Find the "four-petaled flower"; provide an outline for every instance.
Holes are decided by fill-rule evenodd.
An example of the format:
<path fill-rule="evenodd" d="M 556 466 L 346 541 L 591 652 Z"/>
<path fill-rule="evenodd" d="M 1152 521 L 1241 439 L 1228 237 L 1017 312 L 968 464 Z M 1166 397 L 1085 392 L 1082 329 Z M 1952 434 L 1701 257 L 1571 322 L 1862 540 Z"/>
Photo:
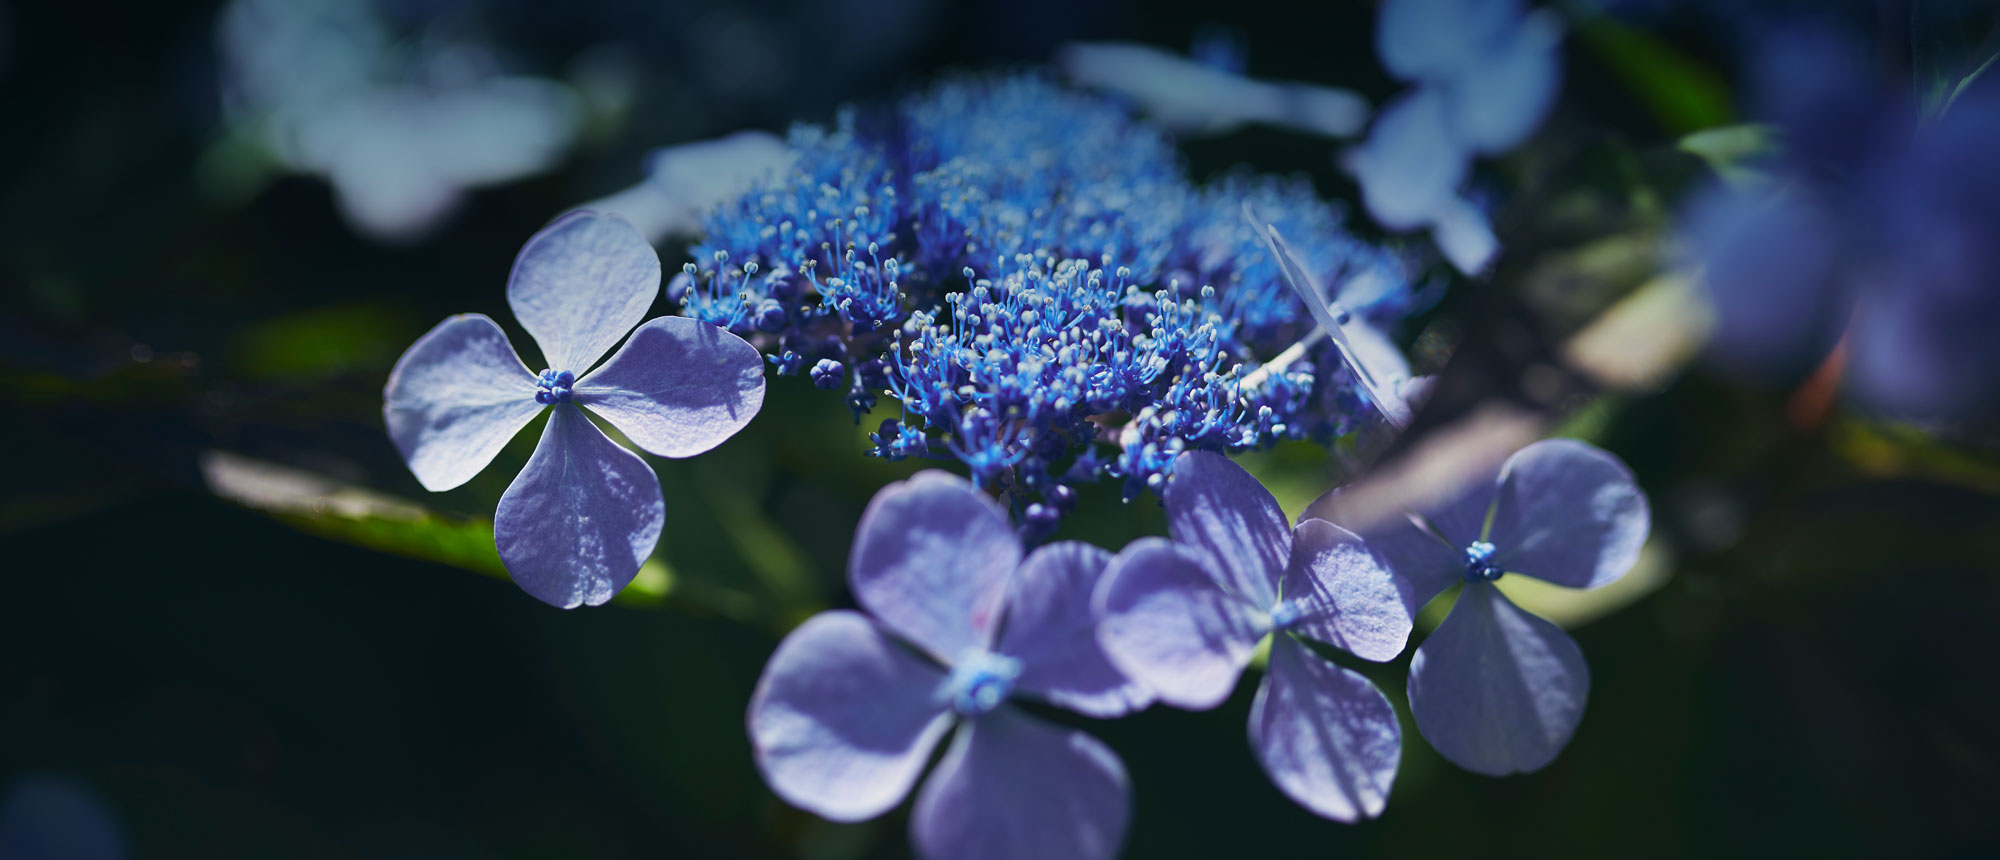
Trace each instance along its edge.
<path fill-rule="evenodd" d="M 1114 664 L 1173 706 L 1211 708 L 1228 696 L 1262 636 L 1272 635 L 1267 675 L 1252 706 L 1250 740 L 1267 773 L 1284 793 L 1317 814 L 1344 822 L 1382 813 L 1400 760 L 1400 729 L 1392 705 L 1368 678 L 1314 655 L 1301 636 L 1330 644 L 1368 660 L 1385 661 L 1401 653 L 1413 624 L 1410 591 L 1354 534 L 1319 519 L 1305 519 L 1293 528 L 1270 493 L 1236 464 L 1212 452 L 1191 452 L 1178 457 L 1164 496 L 1174 543 L 1153 537 L 1134 542 L 1116 557 L 1096 598 L 1102 645 Z"/>
<path fill-rule="evenodd" d="M 850 560 L 849 585 L 870 616 L 851 611 L 825 611 L 794 630 L 773 654 L 750 705 L 748 723 L 757 763 L 771 787 L 787 801 L 832 820 L 870 819 L 897 805 L 914 784 L 936 744 L 954 723 L 961 723 L 950 749 L 918 797 L 911 824 L 913 842 L 922 857 L 981 860 L 1097 860 L 1117 853 L 1130 815 L 1126 774 L 1114 753 L 1084 732 L 1053 726 L 1006 704 L 1023 693 L 1095 717 L 1117 716 L 1148 705 L 1151 695 L 1114 669 L 1096 642 L 1089 599 L 1112 555 L 1074 541 L 1049 544 L 1022 559 L 1022 547 L 1000 506 L 961 479 L 933 470 L 881 490 L 863 515 Z"/>
<path fill-rule="evenodd" d="M 499 554 L 516 583 L 538 599 L 564 608 L 602 604 L 628 583 L 658 542 L 665 516 L 658 478 L 640 457 L 614 443 L 586 416 L 584 408 L 609 422 L 643 450 L 665 457 L 687 457 L 709 450 L 739 431 L 760 409 L 764 395 L 761 358 L 754 347 L 719 327 L 687 318 L 663 317 L 640 324 L 659 289 L 661 270 L 657 254 L 631 225 L 614 217 L 581 210 L 558 219 L 526 242 L 507 284 L 509 305 L 541 349 L 549 368 L 536 375 L 520 360 L 497 323 L 482 314 L 454 315 L 424 335 L 399 359 L 384 390 L 384 417 L 391 437 L 420 482 L 432 492 L 458 487 L 484 468 L 508 441 L 544 409 L 554 407 L 534 454 L 500 499 L 493 527 Z M 622 339 L 626 344 L 594 371 L 589 368 Z"/>
<path fill-rule="evenodd" d="M 1506 460 L 1494 482 L 1483 482 L 1443 503 L 1363 529 L 1370 545 L 1412 586 L 1419 606 L 1461 580 L 1465 584 L 1448 616 L 1414 653 L 1408 681 L 1409 702 L 1420 733 L 1443 755 L 1465 769 L 1491 775 L 1536 771 L 1552 761 L 1569 740 L 1580 719 L 1589 688 L 1588 671 L 1577 644 L 1556 625 L 1519 609 L 1492 583 L 1515 573 L 1574 588 L 1596 588 L 1617 580 L 1632 567 L 1649 530 L 1649 504 L 1626 467 L 1612 455 L 1578 440 L 1552 439 L 1529 445 Z"/>

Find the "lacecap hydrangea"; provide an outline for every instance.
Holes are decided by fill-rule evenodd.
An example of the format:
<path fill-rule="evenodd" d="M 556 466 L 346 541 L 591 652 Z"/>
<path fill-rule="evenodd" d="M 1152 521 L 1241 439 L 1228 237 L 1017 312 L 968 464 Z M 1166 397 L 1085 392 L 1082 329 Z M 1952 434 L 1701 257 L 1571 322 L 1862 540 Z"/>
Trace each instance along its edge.
<path fill-rule="evenodd" d="M 1371 407 L 1334 351 L 1321 345 L 1282 367 L 1260 367 L 1314 329 L 1312 317 L 1243 213 L 1246 203 L 1295 242 L 1295 253 L 1354 313 L 1391 330 L 1421 303 L 1411 284 L 1414 260 L 1349 236 L 1341 212 L 1319 199 L 1307 182 L 1233 173 L 1204 185 L 1191 181 L 1169 137 L 1106 97 L 1073 91 L 1031 74 L 950 79 L 892 105 L 843 111 L 832 126 L 798 125 L 789 132 L 790 166 L 704 214 L 700 241 L 667 292 L 689 315 L 727 328 L 759 345 L 780 373 L 808 375 L 817 387 L 842 391 L 857 420 L 881 407 L 873 456 L 961 460 L 981 484 L 1004 493 L 1030 529 L 1051 524 L 1074 495 L 1068 485 L 1108 476 L 1122 479 L 1128 499 L 1159 483 L 1177 455 L 1186 450 L 1234 452 L 1304 437 L 1328 442 L 1370 420 Z"/>

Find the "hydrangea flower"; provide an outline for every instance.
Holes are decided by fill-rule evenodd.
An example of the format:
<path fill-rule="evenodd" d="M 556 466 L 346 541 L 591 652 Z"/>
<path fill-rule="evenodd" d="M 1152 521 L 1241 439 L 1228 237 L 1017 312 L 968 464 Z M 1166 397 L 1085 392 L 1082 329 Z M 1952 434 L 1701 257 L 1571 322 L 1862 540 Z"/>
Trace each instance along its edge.
<path fill-rule="evenodd" d="M 1229 695 L 1261 638 L 1271 636 L 1267 676 L 1259 688 L 1249 723 L 1250 743 L 1271 780 L 1289 797 L 1319 815 L 1348 822 L 1383 812 L 1400 760 L 1400 728 L 1390 701 L 1365 677 L 1316 655 L 1306 641 L 1317 640 L 1365 659 L 1384 662 L 1402 652 L 1413 623 L 1410 589 L 1354 534 L 1322 520 L 1305 519 L 1292 528 L 1270 492 L 1237 465 L 1216 453 L 1191 452 L 1180 456 L 1164 495 L 1173 541 L 1147 537 L 1119 552 L 1095 598 L 1100 620 L 1099 639 L 1113 664 L 1173 706 L 1197 709 L 1213 708 Z"/>
<path fill-rule="evenodd" d="M 545 409 L 551 414 L 533 455 L 500 500 L 493 524 L 499 553 L 513 579 L 532 596 L 562 608 L 602 604 L 628 583 L 657 544 L 665 516 L 658 478 L 640 457 L 611 441 L 592 421 L 588 412 L 611 423 L 640 448 L 659 456 L 686 457 L 707 451 L 736 433 L 758 412 L 764 398 L 762 363 L 754 347 L 722 329 L 687 318 L 663 317 L 640 324 L 660 286 L 660 263 L 654 251 L 631 225 L 615 217 L 581 210 L 559 218 L 526 242 L 507 284 L 509 305 L 540 348 L 548 367 L 536 375 L 520 360 L 497 323 L 480 313 L 452 316 L 419 339 L 397 362 L 384 391 L 384 417 L 391 437 L 420 482 L 432 492 L 458 487 L 483 469 L 512 437 Z M 623 339 L 625 344 L 594 370 L 590 368 Z"/>
<path fill-rule="evenodd" d="M 1151 695 L 1115 670 L 1096 644 L 1090 598 L 1111 553 L 1074 541 L 1045 545 L 1026 557 L 1001 508 L 960 478 L 931 470 L 879 491 L 860 520 L 849 564 L 849 584 L 866 613 L 839 610 L 820 613 L 792 632 L 772 655 L 749 707 L 748 726 L 758 766 L 771 787 L 788 802 L 835 821 L 870 819 L 897 805 L 916 782 L 936 745 L 955 724 L 958 733 L 918 797 L 911 821 L 912 841 L 921 857 L 984 860 L 1096 860 L 1116 855 L 1129 819 L 1129 792 L 1123 766 L 1111 751 L 1085 732 L 1050 725 L 1008 704 L 1025 695 L 1095 717 L 1114 717 L 1146 706 Z"/>
<path fill-rule="evenodd" d="M 872 437 L 876 456 L 959 459 L 1025 517 L 1031 503 L 1059 511 L 1053 499 L 1075 482 L 1116 477 L 1129 498 L 1158 485 L 1181 450 L 1247 450 L 1287 439 L 1329 440 L 1358 428 L 1371 407 L 1332 349 L 1311 358 L 1284 351 L 1314 326 L 1258 232 L 1241 219 L 1245 201 L 1294 238 L 1298 265 L 1357 287 L 1341 297 L 1354 315 L 1386 328 L 1418 308 L 1407 259 L 1347 235 L 1339 214 L 1305 184 L 1232 174 L 1204 188 L 1190 182 L 1165 134 L 1105 97 L 1067 90 L 1035 75 L 951 79 L 862 120 L 845 111 L 833 127 L 797 126 L 790 133 L 791 168 L 707 213 L 702 240 L 668 292 L 694 315 L 757 342 L 782 374 L 808 374 L 816 386 L 840 392 L 858 419 L 884 400 L 892 410 Z"/>
<path fill-rule="evenodd" d="M 1709 189 L 1691 204 L 1684 220 L 1717 316 L 1709 356 L 1724 369 L 1763 383 L 1788 384 L 1804 376 L 1845 338 L 1844 383 L 1864 408 L 1920 419 L 1989 417 L 2000 408 L 2000 342 L 1990 334 L 2000 319 L 2000 260 L 1991 237 L 2000 234 L 2000 163 L 1991 157 L 1991 143 L 2000 132 L 2000 88 L 1989 73 L 1944 103 L 1941 114 L 1920 123 L 1908 96 L 1880 85 L 1855 48 L 1833 32 L 1793 28 L 1761 39 L 1756 101 L 1787 142 L 1787 154 L 1768 166 L 1773 182 Z"/>
<path fill-rule="evenodd" d="M 503 74 L 493 47 L 450 31 L 440 10 L 365 0 L 234 0 L 220 15 L 217 26 L 224 104 L 238 133 L 289 170 L 324 177 L 333 187 L 341 213 L 358 228 L 384 239 L 409 239 L 441 222 L 469 190 L 542 172 L 561 158 L 583 124 L 583 105 L 569 86 L 551 79 Z M 425 39 L 397 30 L 423 26 Z M 414 20 L 396 22 L 399 11 Z"/>
<path fill-rule="evenodd" d="M 1377 222 L 1393 230 L 1429 228 L 1447 258 L 1462 271 L 1473 274 L 1485 268 L 1499 249 L 1483 212 L 1461 194 L 1473 156 L 1510 150 L 1541 124 L 1554 102 L 1560 82 L 1561 21 L 1548 9 L 1524 13 L 1522 0 L 1386 0 L 1379 14 L 1376 45 L 1379 58 L 1392 75 L 1416 85 L 1381 111 L 1364 143 L 1347 154 L 1344 163 L 1362 185 L 1363 201 Z"/>
<path fill-rule="evenodd" d="M 1569 588 L 1597 588 L 1619 579 L 1632 567 L 1649 530 L 1649 503 L 1623 462 L 1580 440 L 1554 439 L 1530 444 L 1506 460 L 1494 481 L 1477 484 L 1443 502 L 1363 528 L 1368 543 L 1411 588 L 1418 607 L 1457 583 L 1465 584 L 1448 616 L 1414 653 L 1408 683 L 1409 700 L 1419 731 L 1444 757 L 1466 769 L 1493 776 L 1536 771 L 1550 763 L 1567 744 L 1581 718 L 1589 686 L 1588 670 L 1577 644 L 1556 625 L 1517 608 L 1493 583 L 1507 575 L 1528 576 Z"/>

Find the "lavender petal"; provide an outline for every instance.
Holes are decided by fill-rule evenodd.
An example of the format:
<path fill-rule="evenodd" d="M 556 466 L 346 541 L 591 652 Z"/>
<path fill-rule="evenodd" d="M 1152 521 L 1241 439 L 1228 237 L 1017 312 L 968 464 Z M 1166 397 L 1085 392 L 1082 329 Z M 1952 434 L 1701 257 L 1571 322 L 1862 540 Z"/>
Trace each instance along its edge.
<path fill-rule="evenodd" d="M 756 349 L 739 337 L 713 325 L 682 317 L 663 317 L 646 322 L 633 332 L 629 340 L 601 367 L 579 380 L 573 391 L 576 400 L 614 425 L 639 447 L 664 457 L 688 457 L 710 450 L 743 428 L 758 412 L 764 399 L 763 359 Z"/>
<path fill-rule="evenodd" d="M 536 378 L 520 361 L 497 324 L 481 314 L 464 314 L 448 318 L 416 341 L 398 360 L 385 387 L 383 414 L 390 437 L 420 482 L 427 490 L 440 491 L 460 486 L 483 469 L 502 448 L 545 407 L 535 400 Z"/>
<path fill-rule="evenodd" d="M 1144 708 L 1152 699 L 1151 692 L 1119 671 L 1099 645 L 1092 596 L 1114 555 L 1104 549 L 1078 542 L 1057 542 L 1033 551 L 1013 576 L 1006 601 L 1003 629 L 995 650 L 1022 661 L 1023 667 L 1015 689 L 1037 695 L 1052 703 L 1094 717 L 1111 718 Z"/>
<path fill-rule="evenodd" d="M 663 498 L 657 476 L 641 458 L 611 441 L 579 410 L 570 405 L 554 408 L 533 456 L 500 499 L 493 526 L 500 555 L 514 581 L 535 598 L 562 608 L 603 604 L 627 585 L 657 544 L 664 521 Z"/>
<path fill-rule="evenodd" d="M 1367 660 L 1386 661 L 1400 653 L 1406 645 L 1416 607 L 1409 582 L 1393 574 L 1388 566 L 1359 536 L 1321 520 L 1307 519 L 1294 530 L 1292 558 L 1282 581 L 1282 600 L 1300 615 L 1290 630 L 1332 644 Z"/>
<path fill-rule="evenodd" d="M 969 649 L 990 646 L 1006 582 L 1021 560 L 1021 545 L 999 505 L 964 480 L 940 471 L 927 471 L 879 491 L 862 516 L 850 556 L 849 581 L 858 601 L 887 627 L 947 663 Z"/>
<path fill-rule="evenodd" d="M 1622 461 L 1596 447 L 1573 439 L 1551 439 L 1532 444 L 1510 457 L 1504 468 L 1488 540 L 1497 548 L 1495 560 L 1503 571 L 1516 572 L 1572 588 L 1595 588 L 1619 579 L 1632 567 L 1647 536 L 1650 522 L 1647 499 Z"/>
<path fill-rule="evenodd" d="M 1538 770 L 1552 761 L 1569 740 L 1581 718 L 1589 687 L 1588 670 L 1577 644 L 1557 626 L 1521 610 L 1489 583 L 1468 583 L 1448 617 L 1418 649 L 1411 663 L 1408 687 L 1411 708 L 1420 732 L 1442 756 L 1468 770 L 1494 776 Z"/>
<path fill-rule="evenodd" d="M 1173 539 L 1208 562 L 1218 582 L 1235 595 L 1263 609 L 1275 603 L 1277 582 L 1289 557 L 1291 538 L 1287 518 L 1270 493 L 1237 464 L 1218 454 L 1199 450 L 1179 455 L 1163 497 Z"/>
<path fill-rule="evenodd" d="M 756 763 L 772 789 L 790 803 L 835 821 L 855 821 L 874 817 L 895 806 L 908 793 L 952 719 L 949 707 L 935 696 L 946 674 L 885 636 L 873 621 L 856 612 L 838 610 L 820 613 L 799 626 L 778 645 L 758 683 L 748 711 L 748 726 Z"/>
<path fill-rule="evenodd" d="M 930 860 L 1109 860 L 1117 855 L 1130 819 L 1130 797 L 1126 773 L 1115 753 L 1082 731 L 1053 726 L 1007 707 L 965 724 L 933 775 L 920 792 L 912 817 L 912 841 L 919 855 Z"/>
<path fill-rule="evenodd" d="M 582 375 L 644 318 L 660 287 L 661 269 L 657 254 L 635 227 L 617 216 L 589 211 L 574 211 L 559 218 L 529 239 L 516 259 L 508 285 L 508 301 L 517 318 L 537 341 L 549 369 Z"/>
<path fill-rule="evenodd" d="M 1252 604 L 1218 586 L 1202 561 L 1185 549 L 1160 538 L 1142 538 L 1115 556 L 1095 599 L 1100 620 L 1098 637 L 1112 664 L 1129 677 L 1154 691 L 1159 700 L 1184 709 L 1211 709 L 1228 697 L 1268 623 L 1265 607 Z"/>
<path fill-rule="evenodd" d="M 1315 656 L 1296 640 L 1282 635 L 1273 639 L 1267 676 L 1253 705 L 1249 724 L 1250 742 L 1268 776 L 1287 796 L 1318 815 L 1344 822 L 1379 816 L 1384 809 L 1400 763 L 1400 729 L 1395 711 L 1381 691 L 1368 678 Z"/>

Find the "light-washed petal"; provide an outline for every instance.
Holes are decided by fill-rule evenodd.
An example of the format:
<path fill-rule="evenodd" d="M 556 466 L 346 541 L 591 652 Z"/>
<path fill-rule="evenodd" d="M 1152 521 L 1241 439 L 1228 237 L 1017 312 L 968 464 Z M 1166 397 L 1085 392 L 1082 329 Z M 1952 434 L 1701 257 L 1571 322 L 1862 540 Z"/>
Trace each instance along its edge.
<path fill-rule="evenodd" d="M 1393 707 L 1380 690 L 1364 676 L 1331 663 L 1314 654 L 1290 636 L 1280 635 L 1273 640 L 1266 677 L 1253 704 L 1249 725 L 1250 742 L 1268 776 L 1287 796 L 1318 815 L 1344 822 L 1379 816 L 1386 805 L 1400 762 L 1400 727 Z"/>
<path fill-rule="evenodd" d="M 1393 230 L 1411 230 L 1430 224 L 1455 195 L 1469 173 L 1469 154 L 1450 130 L 1445 97 L 1428 87 L 1404 95 L 1382 110 L 1364 143 L 1349 152 L 1344 163 L 1360 184 L 1365 205 L 1376 221 Z"/>
<path fill-rule="evenodd" d="M 1825 356 L 1848 325 L 1854 304 L 1847 283 L 1853 272 L 1853 243 L 1841 214 L 1803 189 L 1787 190 L 1715 188 L 1700 193 L 1687 207 L 1682 230 L 1703 270 L 1703 287 L 1714 312 L 1715 327 L 1707 347 L 1709 358 L 1731 372 L 1768 386 L 1789 386 L 1809 373 Z"/>
<path fill-rule="evenodd" d="M 1562 77 L 1560 46 L 1563 33 L 1561 19 L 1551 10 L 1539 9 L 1525 17 L 1470 68 L 1452 78 L 1447 89 L 1452 130 L 1462 145 L 1477 153 L 1498 153 L 1513 148 L 1540 126 L 1556 99 Z"/>
<path fill-rule="evenodd" d="M 503 447 L 545 407 L 536 401 L 537 380 L 515 353 L 502 330 L 490 318 L 477 314 L 463 314 L 447 319 L 420 338 L 398 360 L 385 387 L 383 414 L 389 435 L 420 482 L 427 490 L 440 491 L 460 486 L 484 468 Z"/>
<path fill-rule="evenodd" d="M 1588 668 L 1576 643 L 1556 625 L 1521 610 L 1489 583 L 1468 583 L 1445 621 L 1418 649 L 1412 661 L 1407 690 L 1419 732 L 1446 758 L 1467 770 L 1495 776 L 1540 770 L 1554 759 L 1569 740 L 1581 718 L 1589 688 Z"/>
<path fill-rule="evenodd" d="M 1291 559 L 1282 582 L 1281 597 L 1298 618 L 1287 629 L 1332 644 L 1367 660 L 1386 661 L 1401 653 L 1408 640 L 1416 607 L 1411 584 L 1393 573 L 1386 562 L 1354 533 L 1322 520 L 1307 519 L 1295 528 Z"/>
<path fill-rule="evenodd" d="M 1163 497 L 1173 538 L 1210 564 L 1217 581 L 1239 598 L 1266 610 L 1276 602 L 1277 582 L 1289 558 L 1291 534 L 1286 517 L 1273 496 L 1256 479 L 1223 455 L 1197 450 L 1179 455 Z"/>
<path fill-rule="evenodd" d="M 664 523 L 663 495 L 656 474 L 641 458 L 613 442 L 573 405 L 553 409 L 544 433 L 527 465 L 501 497 L 493 525 L 499 553 L 514 581 L 532 596 L 561 608 L 603 604 L 628 584 L 656 546 Z"/>
<path fill-rule="evenodd" d="M 1116 754 L 1085 732 L 1050 725 L 1011 708 L 1002 708 L 964 725 L 942 761 L 920 792 L 911 823 L 913 845 L 925 860 L 1109 860 L 1118 854 L 1130 819 L 1130 797 L 1126 773 Z"/>
<path fill-rule="evenodd" d="M 856 612 L 836 610 L 820 613 L 799 626 L 778 645 L 758 683 L 748 711 L 748 726 L 756 764 L 773 790 L 787 802 L 834 821 L 855 821 L 874 817 L 897 805 L 910 789 L 952 719 L 950 709 L 936 694 L 947 677 L 941 669 L 887 638 L 870 619 Z"/>
<path fill-rule="evenodd" d="M 1115 717 L 1143 708 L 1153 699 L 1150 690 L 1126 677 L 1108 659 L 1098 641 L 1092 597 L 1113 556 L 1106 550 L 1080 542 L 1057 542 L 1033 551 L 1011 578 L 997 652 L 1021 660 L 1023 669 L 1014 686 L 1017 691 L 1030 693 L 1077 712 L 1100 718 Z"/>
<path fill-rule="evenodd" d="M 1489 540 L 1496 548 L 1495 561 L 1503 571 L 1522 574 L 1573 588 L 1595 588 L 1619 579 L 1633 566 L 1650 529 L 1649 504 L 1627 467 L 1613 455 L 1576 439 L 1549 439 L 1528 446 L 1509 458 L 1503 470 Z"/>
<path fill-rule="evenodd" d="M 684 317 L 661 317 L 643 324 L 604 365 L 578 381 L 573 390 L 576 401 L 605 418 L 641 448 L 664 457 L 688 457 L 710 450 L 742 429 L 760 410 L 765 394 L 762 355 L 743 339 L 717 326 Z"/>
<path fill-rule="evenodd" d="M 1219 587 L 1201 560 L 1182 548 L 1160 538 L 1141 538 L 1116 555 L 1094 600 L 1099 617 L 1099 640 L 1113 664 L 1127 676 L 1153 690 L 1160 701 L 1185 709 L 1213 708 L 1228 697 L 1268 625 L 1267 610 Z"/>
<path fill-rule="evenodd" d="M 1021 560 L 1021 545 L 999 504 L 962 479 L 940 471 L 927 471 L 879 490 L 861 517 L 849 560 L 849 581 L 859 603 L 890 629 L 948 664 L 969 650 L 990 646 L 1007 581 Z"/>
<path fill-rule="evenodd" d="M 1387 0 L 1381 6 L 1377 23 L 1376 46 L 1379 59 L 1392 74 L 1402 79 L 1432 78 L 1460 73 L 1475 61 L 1483 46 L 1502 36 L 1521 14 L 1521 0 Z"/>
<path fill-rule="evenodd" d="M 1454 195 L 1433 213 L 1432 238 L 1448 261 L 1463 274 L 1474 277 L 1486 271 L 1500 250 L 1497 238 L 1485 213 L 1462 196 Z"/>
<path fill-rule="evenodd" d="M 518 256 L 508 283 L 508 301 L 516 316 L 539 345 L 549 369 L 582 375 L 644 318 L 660 287 L 661 271 L 658 255 L 634 226 L 615 216 L 589 211 L 575 211 L 562 216 L 529 239 Z"/>

